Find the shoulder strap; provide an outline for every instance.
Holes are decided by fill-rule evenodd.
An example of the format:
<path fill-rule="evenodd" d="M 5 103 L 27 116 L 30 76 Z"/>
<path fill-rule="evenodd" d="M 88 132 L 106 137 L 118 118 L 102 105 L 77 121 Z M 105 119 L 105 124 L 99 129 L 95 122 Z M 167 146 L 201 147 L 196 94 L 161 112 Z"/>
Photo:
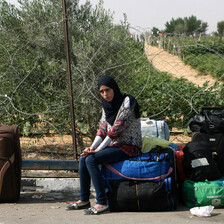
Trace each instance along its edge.
<path fill-rule="evenodd" d="M 118 171 L 110 165 L 108 164 L 104 164 L 104 166 L 108 168 L 111 171 L 117 175 L 127 179 L 136 180 L 157 180 L 164 179 L 170 175 L 172 173 L 173 169 L 174 168 L 170 167 L 167 173 L 168 174 L 163 174 L 163 175 L 151 178 L 138 178 L 128 177 L 124 175 Z"/>

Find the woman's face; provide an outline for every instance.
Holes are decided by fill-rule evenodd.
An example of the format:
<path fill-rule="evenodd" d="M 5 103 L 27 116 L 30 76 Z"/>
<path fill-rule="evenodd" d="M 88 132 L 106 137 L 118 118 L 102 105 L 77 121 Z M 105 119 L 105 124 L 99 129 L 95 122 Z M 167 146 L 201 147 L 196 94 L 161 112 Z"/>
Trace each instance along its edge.
<path fill-rule="evenodd" d="M 111 102 L 112 101 L 114 97 L 114 93 L 113 89 L 107 86 L 103 85 L 102 85 L 99 90 L 100 94 L 107 102 Z"/>

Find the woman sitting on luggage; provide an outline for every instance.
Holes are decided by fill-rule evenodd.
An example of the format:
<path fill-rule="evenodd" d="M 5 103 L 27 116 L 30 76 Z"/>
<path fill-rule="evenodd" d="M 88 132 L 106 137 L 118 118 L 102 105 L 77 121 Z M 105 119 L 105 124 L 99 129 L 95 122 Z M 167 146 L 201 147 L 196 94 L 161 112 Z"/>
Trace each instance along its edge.
<path fill-rule="evenodd" d="M 84 210 L 84 214 L 97 214 L 109 211 L 105 194 L 104 183 L 99 166 L 101 164 L 114 162 L 124 160 L 139 154 L 142 143 L 139 106 L 134 97 L 130 95 L 122 94 L 115 80 L 110 76 L 103 76 L 98 82 L 98 87 L 102 100 L 103 107 L 101 120 L 100 121 L 100 126 L 92 145 L 83 150 L 79 162 L 80 188 L 80 200 L 67 206 L 67 209 L 81 209 L 89 207 L 88 209 Z M 96 195 L 96 204 L 91 208 L 89 199 L 90 195 L 90 189 L 91 179 L 95 189 Z"/>

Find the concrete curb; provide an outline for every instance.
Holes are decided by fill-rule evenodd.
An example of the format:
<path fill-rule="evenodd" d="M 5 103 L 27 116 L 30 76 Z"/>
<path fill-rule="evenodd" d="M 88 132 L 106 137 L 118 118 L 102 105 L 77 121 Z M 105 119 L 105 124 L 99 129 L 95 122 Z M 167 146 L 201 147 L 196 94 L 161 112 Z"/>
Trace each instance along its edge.
<path fill-rule="evenodd" d="M 28 190 L 37 191 L 44 191 L 48 192 L 52 191 L 69 192 L 79 192 L 80 190 L 80 182 L 79 178 L 22 178 L 21 183 L 21 190 L 24 191 Z M 91 186 L 91 191 L 94 191 L 93 186 Z"/>

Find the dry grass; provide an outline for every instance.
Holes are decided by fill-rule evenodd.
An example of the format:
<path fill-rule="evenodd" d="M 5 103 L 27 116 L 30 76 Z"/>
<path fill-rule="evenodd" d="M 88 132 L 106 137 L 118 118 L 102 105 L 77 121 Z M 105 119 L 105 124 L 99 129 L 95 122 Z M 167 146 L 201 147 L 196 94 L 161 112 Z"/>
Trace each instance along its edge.
<path fill-rule="evenodd" d="M 70 160 L 74 159 L 74 153 L 72 141 L 72 136 L 68 135 L 60 136 L 56 135 L 52 135 L 50 136 L 43 136 L 40 138 L 34 137 L 36 138 L 23 137 L 22 136 L 20 140 L 21 146 L 23 159 L 36 160 L 40 160 L 38 159 L 45 160 L 57 160 L 55 159 L 62 160 Z M 181 131 L 174 129 L 171 131 L 170 142 L 174 143 L 178 145 L 184 145 L 192 139 L 188 136 L 184 136 Z M 90 140 L 86 139 L 85 144 L 86 146 L 91 144 Z M 78 148 L 78 153 L 80 153 L 82 149 Z"/>

